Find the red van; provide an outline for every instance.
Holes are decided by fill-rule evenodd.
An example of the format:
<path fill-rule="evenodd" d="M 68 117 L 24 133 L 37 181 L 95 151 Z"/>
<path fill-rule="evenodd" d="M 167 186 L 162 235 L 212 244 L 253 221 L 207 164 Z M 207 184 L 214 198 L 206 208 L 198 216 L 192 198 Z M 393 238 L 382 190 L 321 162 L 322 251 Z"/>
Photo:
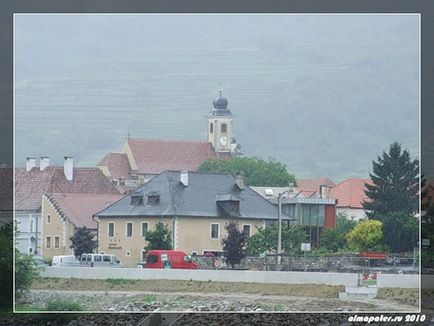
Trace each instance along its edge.
<path fill-rule="evenodd" d="M 150 250 L 147 254 L 146 264 L 145 262 L 144 268 L 153 268 L 160 269 L 164 268 L 179 269 L 197 269 L 198 265 L 191 261 L 191 257 L 182 251 L 174 250 Z"/>

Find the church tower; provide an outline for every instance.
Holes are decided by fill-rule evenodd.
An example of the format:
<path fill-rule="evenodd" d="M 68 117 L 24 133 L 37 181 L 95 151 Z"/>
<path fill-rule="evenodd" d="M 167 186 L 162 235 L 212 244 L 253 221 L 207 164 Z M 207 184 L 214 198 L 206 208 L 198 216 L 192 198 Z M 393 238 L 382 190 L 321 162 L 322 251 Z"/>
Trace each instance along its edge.
<path fill-rule="evenodd" d="M 221 90 L 218 97 L 213 101 L 213 108 L 207 116 L 208 122 L 208 142 L 212 144 L 216 152 L 221 153 L 235 154 L 235 153 L 239 148 L 235 142 L 232 129 L 233 127 L 233 120 L 231 111 L 227 108 L 228 104 L 228 100 L 222 96 Z"/>

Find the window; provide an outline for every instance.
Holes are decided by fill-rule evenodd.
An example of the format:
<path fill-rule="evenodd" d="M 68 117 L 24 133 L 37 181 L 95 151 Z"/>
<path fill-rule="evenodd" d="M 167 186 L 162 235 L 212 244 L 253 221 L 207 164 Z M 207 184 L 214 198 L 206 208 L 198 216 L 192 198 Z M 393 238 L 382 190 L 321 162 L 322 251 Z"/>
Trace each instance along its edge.
<path fill-rule="evenodd" d="M 46 236 L 46 248 L 51 248 L 51 236 Z"/>
<path fill-rule="evenodd" d="M 59 248 L 60 246 L 60 236 L 55 236 L 54 239 L 54 248 Z"/>
<path fill-rule="evenodd" d="M 114 237 L 114 228 L 115 226 L 113 222 L 109 222 L 108 225 L 108 237 Z"/>
<path fill-rule="evenodd" d="M 142 222 L 142 229 L 141 227 L 142 233 L 141 232 L 143 238 L 144 237 L 146 236 L 146 233 L 149 229 L 148 222 Z"/>
<path fill-rule="evenodd" d="M 250 237 L 251 233 L 251 225 L 249 225 L 245 224 L 244 226 L 243 224 L 243 231 L 247 237 Z"/>
<path fill-rule="evenodd" d="M 155 205 L 159 203 L 160 195 L 157 193 L 153 192 L 153 193 L 147 195 L 147 205 Z"/>
<path fill-rule="evenodd" d="M 212 223 L 211 226 L 211 239 L 219 239 L 219 224 L 215 223 Z"/>
<path fill-rule="evenodd" d="M 102 256 L 100 255 L 95 255 L 94 258 L 94 262 L 101 262 L 102 260 Z"/>
<path fill-rule="evenodd" d="M 91 255 L 87 255 L 87 261 L 90 262 L 91 262 L 92 258 L 92 256 Z"/>
<path fill-rule="evenodd" d="M 132 237 L 133 233 L 133 223 L 131 222 L 127 222 L 126 225 L 126 237 Z"/>
<path fill-rule="evenodd" d="M 148 255 L 147 258 L 147 263 L 154 263 L 158 262 L 158 256 L 156 255 Z"/>
<path fill-rule="evenodd" d="M 211 123 L 210 126 L 210 132 L 212 135 L 213 131 L 213 123 Z"/>
<path fill-rule="evenodd" d="M 222 133 L 226 133 L 227 131 L 227 126 L 224 122 L 221 126 L 221 131 Z"/>
<path fill-rule="evenodd" d="M 103 262 L 110 262 L 111 260 L 110 261 L 110 256 L 106 255 L 104 255 L 103 258 Z"/>
<path fill-rule="evenodd" d="M 46 221 L 48 225 L 49 224 L 51 223 L 51 216 L 49 213 L 46 217 Z"/>

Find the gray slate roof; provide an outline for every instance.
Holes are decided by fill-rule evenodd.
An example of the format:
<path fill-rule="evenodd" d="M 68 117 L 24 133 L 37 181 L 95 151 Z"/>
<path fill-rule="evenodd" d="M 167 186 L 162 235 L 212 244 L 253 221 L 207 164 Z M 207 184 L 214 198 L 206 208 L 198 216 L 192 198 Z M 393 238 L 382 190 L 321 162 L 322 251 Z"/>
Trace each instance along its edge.
<path fill-rule="evenodd" d="M 188 186 L 184 186 L 180 181 L 180 171 L 164 171 L 146 183 L 135 191 L 127 195 L 109 207 L 95 214 L 98 218 L 105 217 L 173 216 L 224 217 L 224 213 L 217 203 L 217 200 L 239 198 L 240 208 L 240 213 L 239 218 L 277 219 L 277 208 L 246 185 L 242 191 L 235 185 L 235 180 L 231 175 L 225 174 L 193 172 L 188 171 Z M 148 205 L 146 195 L 151 192 L 157 192 L 161 195 L 158 203 L 154 205 Z M 145 194 L 143 204 L 134 206 L 130 204 L 130 197 L 135 194 Z M 172 181 L 172 187 L 173 191 L 171 193 L 170 178 Z M 288 217 L 282 214 L 282 218 Z M 174 205 L 172 206 L 172 196 Z"/>

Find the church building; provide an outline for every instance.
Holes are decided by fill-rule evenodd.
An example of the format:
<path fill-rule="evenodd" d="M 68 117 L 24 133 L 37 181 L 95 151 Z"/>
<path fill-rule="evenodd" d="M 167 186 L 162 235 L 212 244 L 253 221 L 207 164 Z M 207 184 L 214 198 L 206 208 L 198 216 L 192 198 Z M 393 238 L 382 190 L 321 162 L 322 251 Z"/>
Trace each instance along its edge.
<path fill-rule="evenodd" d="M 127 137 L 120 152 L 109 152 L 96 166 L 123 192 L 128 192 L 136 188 L 162 172 L 166 170 L 179 170 L 196 171 L 201 164 L 208 159 L 215 158 L 230 158 L 239 155 L 241 146 L 237 144 L 233 135 L 233 117 L 231 112 L 228 108 L 228 101 L 221 93 L 213 102 L 213 109 L 207 114 L 208 126 L 208 133 L 207 142 L 195 141 L 148 139 Z"/>

